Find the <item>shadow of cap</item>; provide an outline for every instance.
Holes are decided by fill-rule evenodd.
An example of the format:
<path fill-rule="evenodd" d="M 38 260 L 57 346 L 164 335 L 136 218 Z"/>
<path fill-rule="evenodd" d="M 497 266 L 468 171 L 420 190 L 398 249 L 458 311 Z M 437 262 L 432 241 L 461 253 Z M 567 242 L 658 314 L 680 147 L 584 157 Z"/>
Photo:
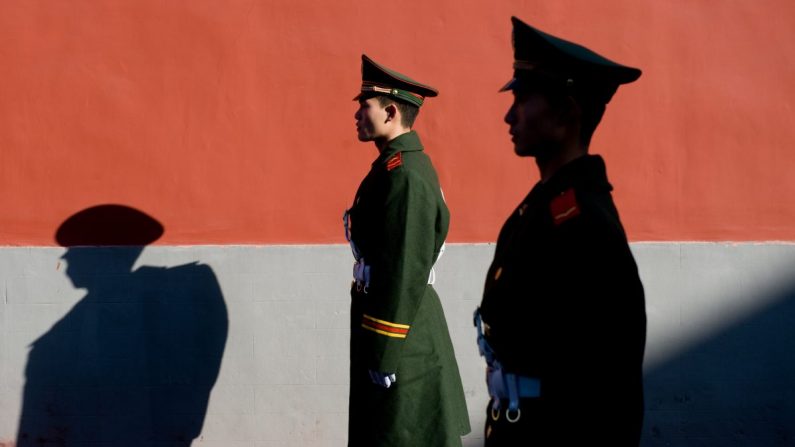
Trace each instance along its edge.
<path fill-rule="evenodd" d="M 55 234 L 55 239 L 58 244 L 65 247 L 84 246 L 141 246 L 150 244 L 160 238 L 164 232 L 164 228 L 156 219 L 141 211 L 124 205 L 112 204 L 102 204 L 85 209 L 71 216 L 60 225 Z"/>

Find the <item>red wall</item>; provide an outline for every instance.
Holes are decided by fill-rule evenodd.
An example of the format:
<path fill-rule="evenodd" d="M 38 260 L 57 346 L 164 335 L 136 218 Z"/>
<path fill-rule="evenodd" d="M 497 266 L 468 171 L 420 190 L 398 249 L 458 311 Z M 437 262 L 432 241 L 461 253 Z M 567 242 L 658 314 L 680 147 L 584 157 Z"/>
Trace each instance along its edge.
<path fill-rule="evenodd" d="M 347 0 L 171 1 L 5 0 L 0 5 L 0 245 L 52 245 L 55 228 L 71 213 L 99 203 L 122 203 L 142 209 L 164 223 L 164 244 L 285 243 L 342 243 L 341 215 L 377 152 L 373 146 L 356 142 L 353 118 L 361 52 L 440 89 L 440 96 L 425 103 L 417 127 L 437 165 L 453 216 L 450 241 L 493 241 L 504 219 L 537 178 L 532 160 L 515 158 L 502 118 L 511 98 L 496 91 L 511 76 L 510 15 L 516 15 L 542 29 L 585 44 L 611 58 L 644 69 L 640 82 L 619 89 L 593 142 L 593 152 L 605 155 L 620 211 L 632 240 L 795 240 L 795 181 L 790 171 L 795 167 L 795 50 L 795 2 L 780 0 L 689 1 L 665 2 L 650 0 L 558 1 L 410 1 L 378 3 Z"/>

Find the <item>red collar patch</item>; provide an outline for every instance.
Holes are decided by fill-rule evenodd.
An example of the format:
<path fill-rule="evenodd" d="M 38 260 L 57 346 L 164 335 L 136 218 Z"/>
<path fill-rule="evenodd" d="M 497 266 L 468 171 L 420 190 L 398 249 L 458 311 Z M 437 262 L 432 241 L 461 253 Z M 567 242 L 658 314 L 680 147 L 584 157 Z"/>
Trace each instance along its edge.
<path fill-rule="evenodd" d="M 559 225 L 568 220 L 580 214 L 580 211 L 576 199 L 574 188 L 570 188 L 551 200 L 550 207 L 550 211 L 555 225 Z"/>
<path fill-rule="evenodd" d="M 386 163 L 386 167 L 388 171 L 390 171 L 402 165 L 402 152 L 398 152 L 398 153 L 388 159 Z"/>

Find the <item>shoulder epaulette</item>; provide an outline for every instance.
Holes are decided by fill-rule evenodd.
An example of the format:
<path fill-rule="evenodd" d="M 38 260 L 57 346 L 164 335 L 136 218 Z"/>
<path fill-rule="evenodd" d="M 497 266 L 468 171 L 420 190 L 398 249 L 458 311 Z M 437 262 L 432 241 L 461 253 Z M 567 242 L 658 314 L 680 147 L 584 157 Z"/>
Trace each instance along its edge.
<path fill-rule="evenodd" d="M 573 188 L 569 188 L 552 199 L 550 206 L 550 211 L 555 225 L 559 225 L 572 218 L 579 215 L 580 211 L 576 198 L 575 192 Z"/>
<path fill-rule="evenodd" d="M 386 163 L 386 167 L 388 171 L 390 171 L 402 165 L 402 152 L 398 152 L 398 153 L 389 158 Z"/>

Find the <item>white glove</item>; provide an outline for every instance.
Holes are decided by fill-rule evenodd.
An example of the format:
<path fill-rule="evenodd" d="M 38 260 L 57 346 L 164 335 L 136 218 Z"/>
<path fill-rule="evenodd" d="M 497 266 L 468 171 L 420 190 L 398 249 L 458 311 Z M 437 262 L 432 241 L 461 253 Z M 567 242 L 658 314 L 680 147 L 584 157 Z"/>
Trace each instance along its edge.
<path fill-rule="evenodd" d="M 392 384 L 396 382 L 396 373 L 386 373 L 370 370 L 369 372 L 372 382 L 377 385 L 381 386 L 385 388 L 389 388 Z"/>

